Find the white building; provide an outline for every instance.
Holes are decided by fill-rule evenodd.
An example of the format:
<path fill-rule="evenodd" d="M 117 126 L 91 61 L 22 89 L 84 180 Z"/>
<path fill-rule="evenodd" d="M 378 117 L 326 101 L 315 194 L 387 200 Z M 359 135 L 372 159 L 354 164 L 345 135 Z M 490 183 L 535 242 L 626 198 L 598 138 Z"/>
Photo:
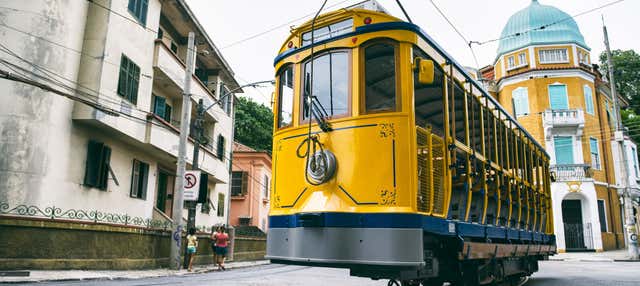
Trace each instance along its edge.
<path fill-rule="evenodd" d="M 197 50 L 195 72 L 192 83 L 192 123 L 196 102 L 202 98 L 206 106 L 216 101 L 224 92 L 238 87 L 233 72 L 184 1 L 138 0 L 96 0 L 92 1 L 1 1 L 0 16 L 1 69 L 33 80 L 118 112 L 118 117 L 90 106 L 27 84 L 1 79 L 0 84 L 0 176 L 0 215 L 62 218 L 142 226 L 170 222 L 176 169 L 176 162 L 187 49 L 187 34 L 195 31 Z M 200 150 L 199 163 L 208 180 L 205 203 L 198 204 L 196 222 L 199 227 L 227 223 L 229 201 L 230 155 L 233 142 L 231 108 L 233 96 L 229 96 L 220 104 L 208 110 L 205 120 L 205 134 L 209 142 Z M 193 139 L 187 147 L 188 163 L 192 163 Z"/>

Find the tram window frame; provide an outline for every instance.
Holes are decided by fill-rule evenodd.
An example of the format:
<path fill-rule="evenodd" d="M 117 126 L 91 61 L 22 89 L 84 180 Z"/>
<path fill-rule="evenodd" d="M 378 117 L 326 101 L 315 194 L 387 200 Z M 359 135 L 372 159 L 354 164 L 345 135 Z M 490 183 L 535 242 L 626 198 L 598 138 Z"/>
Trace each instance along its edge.
<path fill-rule="evenodd" d="M 425 98 L 430 99 L 435 99 L 435 102 L 439 102 L 441 107 L 444 101 L 444 86 L 445 82 L 444 71 L 440 65 L 434 65 L 434 80 L 432 84 L 420 84 L 417 79 L 417 70 L 412 70 L 413 90 L 413 102 L 414 124 L 423 128 L 427 125 L 431 126 L 432 133 L 444 138 L 445 132 L 444 127 L 446 118 L 444 116 L 444 110 L 440 107 L 440 113 L 436 113 L 432 114 L 428 113 L 429 117 L 422 118 L 422 116 L 418 112 L 423 111 L 418 107 L 422 107 L 424 105 L 416 106 L 419 95 L 424 94 Z M 412 48 L 412 58 L 420 57 L 424 59 L 433 60 L 430 56 L 419 47 L 414 45 Z M 438 96 L 431 98 L 427 96 L 435 93 Z M 439 117 L 440 123 L 428 119 L 436 119 Z M 420 124 L 422 120 L 425 124 Z M 429 89 L 434 89 L 433 91 Z"/>
<path fill-rule="evenodd" d="M 278 85 L 277 106 L 277 118 L 276 125 L 278 129 L 281 129 L 293 126 L 294 118 L 293 114 L 295 103 L 294 105 L 295 95 L 295 64 L 287 64 L 280 68 L 277 74 Z M 282 76 L 287 70 L 291 70 L 290 82 L 291 80 L 291 91 L 290 102 L 291 106 L 289 111 L 290 115 L 290 119 L 288 124 L 283 124 L 282 119 L 281 121 L 283 111 L 282 107 L 283 97 L 283 87 Z"/>
<path fill-rule="evenodd" d="M 346 112 L 335 115 L 330 114 L 326 119 L 329 120 L 348 117 L 352 116 L 352 85 L 353 81 L 352 54 L 350 49 L 333 49 L 331 50 L 323 51 L 313 56 L 314 60 L 328 55 L 342 53 L 346 54 L 347 77 L 346 90 Z M 299 63 L 301 72 L 300 85 L 298 89 L 300 93 L 298 97 L 300 102 L 298 107 L 299 115 L 299 123 L 302 124 L 308 123 L 311 117 L 311 113 L 307 118 L 305 115 L 305 108 L 306 102 L 305 97 L 306 75 L 306 65 L 311 62 L 312 58 L 309 56 Z"/>
<path fill-rule="evenodd" d="M 402 110 L 402 102 L 400 94 L 401 87 L 400 72 L 400 56 L 399 49 L 400 47 L 398 42 L 390 39 L 376 39 L 364 43 L 359 48 L 359 61 L 360 77 L 359 81 L 360 87 L 360 114 L 372 114 L 394 112 L 398 112 Z M 366 50 L 370 47 L 381 44 L 385 44 L 393 47 L 394 51 L 394 67 L 395 89 L 393 95 L 395 99 L 393 108 L 383 108 L 370 110 L 367 106 L 367 85 L 366 78 L 367 74 L 366 55 Z"/>

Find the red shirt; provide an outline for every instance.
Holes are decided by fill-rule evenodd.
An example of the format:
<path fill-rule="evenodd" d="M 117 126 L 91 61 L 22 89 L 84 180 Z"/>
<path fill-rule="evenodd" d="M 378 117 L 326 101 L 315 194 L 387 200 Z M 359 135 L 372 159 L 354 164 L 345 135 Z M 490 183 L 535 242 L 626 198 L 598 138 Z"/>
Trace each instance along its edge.
<path fill-rule="evenodd" d="M 216 236 L 216 246 L 221 247 L 227 247 L 229 237 L 227 233 L 218 233 Z"/>

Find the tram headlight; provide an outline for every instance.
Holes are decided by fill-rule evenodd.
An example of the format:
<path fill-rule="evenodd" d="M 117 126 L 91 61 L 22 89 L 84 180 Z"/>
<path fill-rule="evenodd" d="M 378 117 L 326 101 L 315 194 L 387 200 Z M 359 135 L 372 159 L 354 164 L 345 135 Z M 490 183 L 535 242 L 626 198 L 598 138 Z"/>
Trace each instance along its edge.
<path fill-rule="evenodd" d="M 307 166 L 306 170 L 308 177 L 312 182 L 316 184 L 320 184 L 326 182 L 332 178 L 335 173 L 336 167 L 336 159 L 334 155 L 331 151 L 327 150 L 318 151 L 310 156 Z"/>

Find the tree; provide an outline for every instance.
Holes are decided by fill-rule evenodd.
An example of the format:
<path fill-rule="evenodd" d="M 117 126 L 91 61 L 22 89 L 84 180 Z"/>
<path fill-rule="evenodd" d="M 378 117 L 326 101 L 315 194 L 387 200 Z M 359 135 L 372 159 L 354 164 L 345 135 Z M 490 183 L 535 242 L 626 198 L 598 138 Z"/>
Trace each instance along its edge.
<path fill-rule="evenodd" d="M 640 116 L 634 113 L 635 112 L 631 109 L 626 109 L 628 110 L 621 110 L 620 114 L 621 116 L 623 125 L 629 129 L 628 135 L 637 143 L 640 143 L 640 131 L 639 133 L 637 129 L 640 127 Z"/>
<path fill-rule="evenodd" d="M 236 102 L 235 121 L 235 140 L 243 144 L 259 151 L 265 151 L 271 154 L 272 146 L 273 116 L 272 110 L 262 104 L 257 103 L 250 99 L 242 97 L 238 97 Z"/>
<path fill-rule="evenodd" d="M 640 55 L 633 50 L 614 50 L 612 53 L 612 60 L 614 68 L 614 75 L 616 83 L 616 89 L 619 94 L 628 98 L 631 104 L 630 108 L 633 109 L 635 114 L 640 114 Z M 601 66 L 603 75 L 608 78 L 609 67 L 607 63 L 607 58 L 606 51 L 601 53 L 600 58 Z"/>

